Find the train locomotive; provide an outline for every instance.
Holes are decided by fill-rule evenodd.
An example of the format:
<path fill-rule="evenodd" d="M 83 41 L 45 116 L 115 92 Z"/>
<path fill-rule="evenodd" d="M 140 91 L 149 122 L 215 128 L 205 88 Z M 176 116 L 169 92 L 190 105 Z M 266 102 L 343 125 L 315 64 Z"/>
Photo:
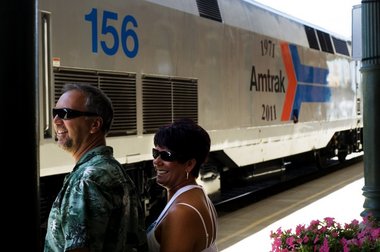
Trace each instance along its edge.
<path fill-rule="evenodd" d="M 115 110 L 115 118 L 107 139 L 107 144 L 113 147 L 115 156 L 125 167 L 137 185 L 145 207 L 146 216 L 150 216 L 166 195 L 155 184 L 155 173 L 152 162 L 153 135 L 157 128 L 178 118 L 187 117 L 199 123 L 209 132 L 212 141 L 211 152 L 207 163 L 200 172 L 199 182 L 206 186 L 210 196 L 225 191 L 236 181 L 262 178 L 283 172 L 288 158 L 311 152 L 319 166 L 323 167 L 327 160 L 336 157 L 343 163 L 349 153 L 362 152 L 362 94 L 358 62 L 351 58 L 351 44 L 348 39 L 249 0 L 136 0 L 80 1 L 38 0 L 39 98 L 39 135 L 41 202 L 41 221 L 45 221 L 62 179 L 74 166 L 73 159 L 56 145 L 51 112 L 60 94 L 61 88 L 66 82 L 79 82 L 100 87 L 112 100 Z"/>

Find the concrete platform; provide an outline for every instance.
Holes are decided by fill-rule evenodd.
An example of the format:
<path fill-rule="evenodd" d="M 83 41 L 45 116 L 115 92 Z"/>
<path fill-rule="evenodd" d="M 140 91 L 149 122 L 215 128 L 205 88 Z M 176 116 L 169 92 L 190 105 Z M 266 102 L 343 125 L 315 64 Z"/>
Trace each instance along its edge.
<path fill-rule="evenodd" d="M 326 217 L 334 217 L 337 222 L 342 223 L 350 223 L 353 219 L 362 220 L 359 214 L 363 211 L 362 204 L 364 202 L 364 198 L 361 194 L 361 190 L 364 184 L 364 179 L 362 178 L 323 198 L 291 214 L 284 218 L 277 221 L 256 233 L 221 251 L 224 252 L 241 252 L 245 251 L 266 252 L 271 251 L 271 244 L 272 240 L 269 237 L 271 230 L 275 231 L 281 226 L 282 230 L 292 228 L 293 232 L 298 224 L 308 224 L 313 220 L 320 219 L 320 220 Z M 348 197 L 351 200 L 347 200 Z"/>

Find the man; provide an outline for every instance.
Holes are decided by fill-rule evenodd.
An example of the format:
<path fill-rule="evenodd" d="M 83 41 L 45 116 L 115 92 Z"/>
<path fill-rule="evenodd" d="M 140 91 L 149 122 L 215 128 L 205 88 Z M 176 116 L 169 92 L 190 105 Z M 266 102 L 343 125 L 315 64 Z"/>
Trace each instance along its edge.
<path fill-rule="evenodd" d="M 140 251 L 145 250 L 146 239 L 144 228 L 144 218 L 135 186 L 119 162 L 114 159 L 113 150 L 110 146 L 106 146 L 106 136 L 111 126 L 113 118 L 113 108 L 110 99 L 98 88 L 84 84 L 65 84 L 63 92 L 53 109 L 53 119 L 58 145 L 63 149 L 71 153 L 76 163 L 71 173 L 66 176 L 62 188 L 54 202 L 49 216 L 44 251 L 89 251 L 93 252 L 100 251 L 110 252 L 117 251 Z"/>

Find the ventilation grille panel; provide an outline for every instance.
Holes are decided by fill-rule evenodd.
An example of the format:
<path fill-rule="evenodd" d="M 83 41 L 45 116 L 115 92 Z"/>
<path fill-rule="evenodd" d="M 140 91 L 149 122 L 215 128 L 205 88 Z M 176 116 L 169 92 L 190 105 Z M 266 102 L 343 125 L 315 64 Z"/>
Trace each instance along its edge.
<path fill-rule="evenodd" d="M 107 72 L 103 71 L 94 71 L 74 69 L 58 68 L 54 68 L 54 83 L 55 91 L 54 95 L 56 104 L 61 94 L 62 87 L 67 83 L 84 83 L 98 87 L 106 93 L 112 101 L 114 109 L 114 120 L 110 130 L 107 136 L 116 136 L 137 134 L 136 115 L 136 74 Z"/>
<path fill-rule="evenodd" d="M 142 80 L 143 86 L 143 133 L 155 133 L 159 127 L 170 123 L 177 119 L 184 118 L 189 118 L 197 122 L 198 116 L 198 92 L 197 81 L 193 79 L 187 79 L 171 77 L 143 76 Z"/>
<path fill-rule="evenodd" d="M 222 22 L 220 11 L 217 0 L 196 0 L 197 6 L 199 11 L 199 15 L 202 17 L 210 19 L 215 21 Z"/>

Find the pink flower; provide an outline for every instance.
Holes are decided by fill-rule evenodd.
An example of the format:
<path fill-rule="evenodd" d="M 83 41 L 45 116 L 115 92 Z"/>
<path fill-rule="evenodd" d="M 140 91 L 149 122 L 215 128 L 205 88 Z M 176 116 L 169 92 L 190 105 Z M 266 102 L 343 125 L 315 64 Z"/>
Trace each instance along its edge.
<path fill-rule="evenodd" d="M 275 240 L 272 243 L 272 252 L 285 252 L 316 251 L 320 252 L 339 251 L 347 252 L 352 251 L 380 251 L 380 221 L 378 221 L 371 214 L 363 218 L 361 223 L 357 220 L 354 219 L 351 223 L 342 225 L 336 222 L 334 218 L 330 217 L 327 217 L 322 220 L 312 220 L 308 226 L 299 224 L 296 227 L 294 234 L 291 229 L 284 231 L 280 228 L 275 232 L 271 232 L 271 238 Z"/>
<path fill-rule="evenodd" d="M 324 218 L 325 221 L 328 228 L 329 227 L 334 226 L 335 222 L 334 223 L 334 218 L 328 217 Z"/>
<path fill-rule="evenodd" d="M 328 239 L 326 238 L 324 238 L 323 244 L 320 249 L 320 252 L 329 252 L 329 246 Z"/>

